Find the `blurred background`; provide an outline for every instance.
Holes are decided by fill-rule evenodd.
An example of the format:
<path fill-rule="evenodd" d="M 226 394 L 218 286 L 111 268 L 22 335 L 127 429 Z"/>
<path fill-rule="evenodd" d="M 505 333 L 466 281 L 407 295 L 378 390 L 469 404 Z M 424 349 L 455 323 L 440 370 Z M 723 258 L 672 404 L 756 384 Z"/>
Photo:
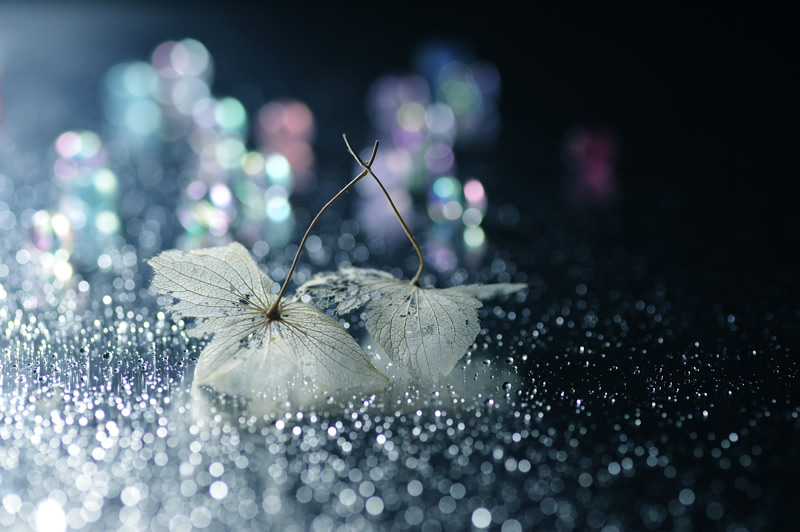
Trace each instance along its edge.
<path fill-rule="evenodd" d="M 71 272 L 61 265 L 62 276 L 97 267 L 89 259 L 102 254 L 100 270 L 125 257 L 118 235 L 144 259 L 164 246 L 195 247 L 239 238 L 262 256 L 294 239 L 320 201 L 337 190 L 354 170 L 339 137 L 345 131 L 360 148 L 381 138 L 380 169 L 401 208 L 425 237 L 439 272 L 453 272 L 457 255 L 484 246 L 488 223 L 499 247 L 523 249 L 557 225 L 672 266 L 705 289 L 725 293 L 742 278 L 791 279 L 794 269 L 790 260 L 797 243 L 795 162 L 790 147 L 794 130 L 790 17 L 778 10 L 636 9 L 494 5 L 485 8 L 415 5 L 342 9 L 336 6 L 121 2 L 4 2 L 0 10 L 0 141 L 6 197 L 4 230 L 29 233 L 35 248 L 54 253 L 44 261 L 58 268 L 57 249 L 67 250 Z M 357 235 L 386 213 L 382 202 L 364 185 L 352 208 L 357 227 L 342 230 L 355 238 L 341 249 L 352 251 L 357 240 L 376 254 L 391 224 L 380 224 L 373 242 Z M 447 249 L 454 240 L 463 250 Z"/>
<path fill-rule="evenodd" d="M 493 3 L 471 7 L 408 2 L 357 6 L 223 2 L 0 2 L 0 317 L 5 331 L 0 342 L 0 435 L 4 443 L 0 529 L 131 528 L 329 529 L 340 522 L 378 528 L 466 526 L 523 529 L 768 529 L 797 520 L 790 503 L 797 499 L 798 369 L 797 245 L 796 20 L 783 10 L 650 7 L 646 9 Z M 170 247 L 189 249 L 241 240 L 274 279 L 284 280 L 301 234 L 319 208 L 359 171 L 341 140 L 344 132 L 365 156 L 376 138 L 382 141 L 375 167 L 426 251 L 425 283 L 441 287 L 474 282 L 525 282 L 530 288 L 516 299 L 488 304 L 481 310 L 482 335 L 453 376 L 482 386 L 460 413 L 439 412 L 451 395 L 419 396 L 428 417 L 386 417 L 380 409 L 339 419 L 297 415 L 293 429 L 258 433 L 252 416 L 246 429 L 260 445 L 194 420 L 206 408 L 187 397 L 193 367 L 203 346 L 166 317 L 148 283 L 153 272 L 143 261 Z M 301 282 L 317 271 L 348 265 L 385 269 L 408 279 L 418 261 L 373 183 L 366 180 L 329 211 L 310 239 L 293 281 Z M 347 318 L 358 336 L 361 316 Z"/>

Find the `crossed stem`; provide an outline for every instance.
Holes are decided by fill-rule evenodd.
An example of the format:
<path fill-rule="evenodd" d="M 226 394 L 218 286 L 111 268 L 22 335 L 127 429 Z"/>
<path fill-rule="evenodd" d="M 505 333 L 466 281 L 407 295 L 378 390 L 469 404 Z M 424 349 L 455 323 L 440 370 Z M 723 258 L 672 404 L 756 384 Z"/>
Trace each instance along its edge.
<path fill-rule="evenodd" d="M 371 167 L 375 157 L 375 149 L 368 162 L 365 162 L 359 157 L 350 144 L 346 134 L 342 135 L 350 153 L 364 170 L 364 172 L 368 172 L 374 179 L 384 194 L 401 225 L 404 231 L 414 247 L 419 257 L 420 263 L 415 275 L 409 283 L 413 286 L 418 286 L 425 262 L 421 248 L 402 217 L 385 187 L 380 180 L 374 173 Z M 361 174 L 353 182 L 363 177 Z"/>
<path fill-rule="evenodd" d="M 369 167 L 372 165 L 376 156 L 379 143 L 376 139 L 369 161 L 365 163 L 360 160 L 358 161 L 365 169 L 353 179 L 329 201 L 325 204 L 312 221 L 304 235 L 301 241 L 287 276 L 274 302 L 265 314 L 270 320 L 276 320 L 280 318 L 279 304 L 286 291 L 289 282 L 295 270 L 301 252 L 312 230 L 324 212 L 358 181 L 370 173 Z"/>
<path fill-rule="evenodd" d="M 284 295 L 290 280 L 296 268 L 300 254 L 311 232 L 324 212 L 346 192 L 360 180 L 367 175 L 371 175 L 379 186 L 400 223 L 404 231 L 414 247 L 420 260 L 420 264 L 414 276 L 409 283 L 413 286 L 417 286 L 425 264 L 421 248 L 402 217 L 388 192 L 380 180 L 374 173 L 371 168 L 376 156 L 380 141 L 376 140 L 369 159 L 366 163 L 358 156 L 350 144 L 345 133 L 343 138 L 350 153 L 364 170 L 355 177 L 332 198 L 326 203 L 311 222 L 301 241 L 288 273 L 274 302 L 264 315 L 271 320 L 276 320 L 280 318 L 279 304 Z"/>

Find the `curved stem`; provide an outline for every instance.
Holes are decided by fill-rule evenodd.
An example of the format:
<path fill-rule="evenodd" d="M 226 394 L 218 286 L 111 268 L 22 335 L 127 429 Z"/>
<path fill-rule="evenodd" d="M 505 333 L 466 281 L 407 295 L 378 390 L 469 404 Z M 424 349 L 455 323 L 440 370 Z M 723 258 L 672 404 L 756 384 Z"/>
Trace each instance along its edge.
<path fill-rule="evenodd" d="M 345 133 L 344 140 L 350 153 L 363 168 L 372 176 L 383 192 L 407 236 L 417 252 L 420 262 L 419 268 L 410 282 L 411 286 L 418 286 L 419 282 L 425 263 L 423 254 L 421 248 L 402 217 L 385 187 L 380 180 L 374 173 L 371 168 L 372 163 L 374 162 L 375 154 L 374 150 L 368 162 L 364 162 L 354 151 Z"/>
<path fill-rule="evenodd" d="M 353 179 L 330 200 L 326 203 L 311 222 L 300 243 L 294 259 L 286 278 L 276 299 L 265 315 L 270 319 L 274 320 L 280 318 L 279 304 L 286 291 L 289 282 L 295 270 L 301 252 L 311 232 L 324 212 L 357 182 L 368 174 L 368 169 L 365 169 Z M 379 142 L 376 140 L 370 159 L 370 164 L 374 160 L 378 148 Z"/>

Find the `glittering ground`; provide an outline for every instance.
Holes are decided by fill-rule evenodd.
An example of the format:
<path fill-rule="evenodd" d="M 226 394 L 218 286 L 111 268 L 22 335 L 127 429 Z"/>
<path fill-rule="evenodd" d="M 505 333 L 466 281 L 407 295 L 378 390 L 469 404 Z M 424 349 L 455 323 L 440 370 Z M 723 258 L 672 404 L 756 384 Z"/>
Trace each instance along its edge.
<path fill-rule="evenodd" d="M 441 286 L 461 282 L 528 282 L 526 297 L 488 303 L 481 313 L 482 330 L 469 354 L 456 366 L 449 383 L 433 390 L 399 390 L 317 412 L 295 412 L 279 417 L 241 416 L 242 407 L 201 390 L 190 393 L 193 369 L 204 343 L 192 340 L 162 312 L 148 282 L 153 273 L 141 262 L 167 245 L 194 243 L 196 228 L 178 219 L 176 195 L 200 181 L 179 177 L 192 156 L 190 149 L 159 144 L 126 154 L 112 128 L 105 163 L 114 170 L 127 200 L 106 205 L 64 188 L 58 168 L 44 168 L 38 156 L 84 164 L 70 147 L 81 134 L 25 145 L 0 135 L 0 324 L 0 526 L 5 530 L 458 530 L 775 530 L 791 520 L 798 495 L 800 416 L 797 310 L 786 278 L 753 280 L 737 270 L 699 279 L 662 249 L 635 244 L 648 229 L 646 212 L 581 213 L 549 200 L 547 191 L 524 207 L 512 197 L 451 200 L 458 180 L 434 182 L 446 195 L 434 197 L 416 223 L 427 241 L 435 241 L 438 223 L 462 222 L 454 231 L 465 243 L 444 254 L 440 243 L 427 248 L 442 256 L 424 280 Z M 346 263 L 388 269 L 407 276 L 417 266 L 402 240 L 389 246 L 366 229 L 355 193 L 328 215 L 300 266 L 299 278 Z M 282 229 L 294 238 L 351 168 L 319 160 L 318 187 L 265 207 L 272 224 L 285 221 L 289 203 L 295 226 Z M 256 238 L 254 254 L 273 278 L 282 279 L 296 248 Z M 118 218 L 90 217 L 98 233 L 80 234 L 62 199 L 75 195 Z M 225 213 L 231 193 L 197 188 Z M 5 133 L 23 129 L 24 117 L 8 108 Z M 217 235 L 211 214 L 202 238 L 229 236 L 227 224 Z M 349 325 L 357 332 L 362 316 L 350 316 Z M 340 148 L 321 140 L 328 154 Z"/>
<path fill-rule="evenodd" d="M 630 256 L 598 267 L 589 247 L 579 245 L 565 257 L 555 252 L 532 280 L 529 301 L 484 309 L 484 328 L 470 357 L 453 372 L 467 381 L 490 372 L 490 382 L 479 392 L 454 400 L 447 388 L 427 397 L 410 394 L 405 404 L 355 404 L 338 413 L 300 413 L 279 419 L 241 418 L 188 393 L 192 370 L 200 348 L 162 315 L 142 288 L 149 274 L 134 264 L 132 285 L 118 289 L 98 279 L 86 294 L 65 295 L 60 311 L 4 311 L 0 477 L 0 522 L 6 528 L 171 529 L 205 528 L 327 530 L 344 524 L 353 529 L 498 527 L 503 530 L 558 529 L 767 529 L 788 515 L 787 503 L 796 492 L 798 413 L 795 385 L 799 368 L 788 347 L 797 335 L 782 325 L 798 318 L 775 311 L 757 315 L 712 308 L 694 311 L 676 304 L 663 280 L 652 279 L 647 271 L 625 272 Z M 521 384 L 503 385 L 514 374 Z M 617 283 L 604 279 L 613 270 Z"/>

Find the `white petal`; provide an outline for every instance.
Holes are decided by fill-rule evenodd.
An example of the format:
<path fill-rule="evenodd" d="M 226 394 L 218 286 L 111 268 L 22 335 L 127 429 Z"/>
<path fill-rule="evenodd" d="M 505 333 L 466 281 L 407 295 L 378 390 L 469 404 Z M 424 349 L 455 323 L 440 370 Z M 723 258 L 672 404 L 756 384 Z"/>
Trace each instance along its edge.
<path fill-rule="evenodd" d="M 344 390 L 367 390 L 382 386 L 389 380 L 373 367 L 367 355 L 338 322 L 311 306 L 296 302 L 281 304 L 281 320 L 271 321 L 264 318 L 260 327 L 243 341 L 237 336 L 217 335 L 203 353 L 195 371 L 196 384 L 212 384 L 216 391 L 233 394 L 273 396 L 279 399 L 292 395 L 298 386 L 304 393 L 325 395 Z"/>
<path fill-rule="evenodd" d="M 525 289 L 529 286 L 524 283 L 498 283 L 496 284 L 482 284 L 462 285 L 451 289 L 483 301 L 489 299 L 501 296 L 512 295 Z"/>
<path fill-rule="evenodd" d="M 394 278 L 388 273 L 377 270 L 346 268 L 339 271 L 316 275 L 298 289 L 298 293 L 323 308 L 334 307 L 334 313 L 343 314 L 367 304 L 367 330 L 395 364 L 417 378 L 432 380 L 448 375 L 473 343 L 480 329 L 477 310 L 483 305 L 479 300 L 517 293 L 528 285 L 507 283 L 484 285 L 464 285 L 441 290 L 420 288 Z"/>
<path fill-rule="evenodd" d="M 273 282 L 259 269 L 246 250 L 239 243 L 227 246 L 187 252 L 172 250 L 164 252 L 149 261 L 155 270 L 153 285 L 161 292 L 171 297 L 166 308 L 179 318 L 196 318 L 195 327 L 188 332 L 198 338 L 209 334 L 212 338 L 201 354 L 195 372 L 195 385 L 212 385 L 216 391 L 235 395 L 271 397 L 277 402 L 284 402 L 295 397 L 309 398 L 350 389 L 364 390 L 385 384 L 388 379 L 372 365 L 367 355 L 338 322 L 311 306 L 298 302 L 281 301 L 280 319 L 270 320 L 265 315 L 276 297 L 271 294 Z"/>
<path fill-rule="evenodd" d="M 356 309 L 367 303 L 382 287 L 391 286 L 400 282 L 388 273 L 372 269 L 344 268 L 336 272 L 328 272 L 315 275 L 299 287 L 296 292 L 298 299 L 308 295 L 309 300 L 321 308 L 335 307 L 334 312 L 341 315 Z"/>
<path fill-rule="evenodd" d="M 167 304 L 167 309 L 179 317 L 216 317 L 246 314 L 254 307 L 269 307 L 272 280 L 258 268 L 244 247 L 237 243 L 226 246 L 184 252 L 176 250 L 169 250 L 148 261 L 156 273 L 151 284 L 160 292 L 173 297 Z"/>
<path fill-rule="evenodd" d="M 369 303 L 366 325 L 370 334 L 396 364 L 406 369 L 414 376 L 428 380 L 435 380 L 439 377 L 448 375 L 473 343 L 480 329 L 477 310 L 482 306 L 480 301 L 452 289 L 439 290 L 414 287 L 406 283 L 398 283 L 394 288 L 381 290 L 381 297 Z"/>

